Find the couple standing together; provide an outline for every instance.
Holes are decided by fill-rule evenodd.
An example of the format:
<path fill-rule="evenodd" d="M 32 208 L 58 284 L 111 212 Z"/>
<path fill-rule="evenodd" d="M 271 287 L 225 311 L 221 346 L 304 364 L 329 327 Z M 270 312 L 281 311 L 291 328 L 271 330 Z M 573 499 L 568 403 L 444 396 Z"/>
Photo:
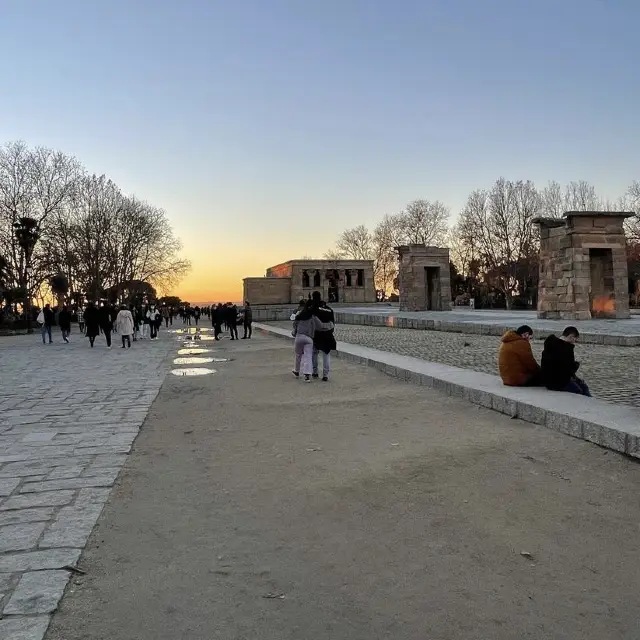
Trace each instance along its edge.
<path fill-rule="evenodd" d="M 315 291 L 310 301 L 301 301 L 297 312 L 292 316 L 293 328 L 295 359 L 293 374 L 296 378 L 302 373 L 306 382 L 311 382 L 312 377 L 318 379 L 318 356 L 322 352 L 323 367 L 322 380 L 327 383 L 330 370 L 330 352 L 336 349 L 334 330 L 335 319 L 333 310 L 322 301 L 320 293 Z"/>

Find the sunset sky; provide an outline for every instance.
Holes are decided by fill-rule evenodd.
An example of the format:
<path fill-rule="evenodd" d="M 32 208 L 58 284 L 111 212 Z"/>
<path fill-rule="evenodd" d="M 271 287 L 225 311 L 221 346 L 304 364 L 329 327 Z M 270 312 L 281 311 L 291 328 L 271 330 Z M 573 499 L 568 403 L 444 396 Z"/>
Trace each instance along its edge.
<path fill-rule="evenodd" d="M 106 173 L 125 190 L 166 209 L 194 270 L 174 293 L 190 301 L 240 300 L 242 276 L 263 275 L 267 266 L 306 255 L 321 256 L 345 227 L 375 224 L 386 212 L 396 212 L 414 198 L 439 199 L 450 205 L 455 218 L 471 189 L 490 186 L 496 178 L 531 179 L 543 187 L 548 181 L 589 180 L 604 197 L 617 197 L 640 173 L 640 42 L 640 2 L 634 0 L 240 0 L 0 0 L 0 51 L 3 59 L 0 142 L 22 139 L 29 144 L 51 146 L 77 156 L 91 172 Z"/>

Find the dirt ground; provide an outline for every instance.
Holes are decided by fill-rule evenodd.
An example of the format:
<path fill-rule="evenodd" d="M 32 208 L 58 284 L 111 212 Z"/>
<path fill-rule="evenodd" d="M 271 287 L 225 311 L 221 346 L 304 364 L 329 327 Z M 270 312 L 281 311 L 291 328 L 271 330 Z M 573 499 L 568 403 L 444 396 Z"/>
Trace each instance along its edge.
<path fill-rule="evenodd" d="M 168 377 L 80 563 L 88 574 L 74 578 L 47 636 L 48 640 L 368 640 L 388 638 L 414 640 L 611 640 L 640 638 L 640 464 L 606 450 L 388 377 L 375 371 L 335 360 L 331 382 L 307 384 L 290 376 L 291 346 L 283 341 L 259 336 L 251 341 L 215 344 L 216 356 L 236 358 L 218 365 L 218 374 L 194 378 Z"/>

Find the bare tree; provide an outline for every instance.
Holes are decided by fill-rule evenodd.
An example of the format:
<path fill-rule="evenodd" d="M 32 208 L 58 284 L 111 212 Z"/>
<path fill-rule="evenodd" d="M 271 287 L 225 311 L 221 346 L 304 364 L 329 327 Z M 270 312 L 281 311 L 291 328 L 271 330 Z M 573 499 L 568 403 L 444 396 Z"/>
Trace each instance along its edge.
<path fill-rule="evenodd" d="M 504 294 L 507 308 L 511 308 L 512 299 L 521 282 L 523 266 L 537 250 L 535 231 L 530 221 L 540 212 L 540 198 L 532 182 L 513 182 L 500 178 L 490 191 L 479 190 L 472 193 L 460 218 L 460 229 L 462 236 L 468 240 L 472 238 L 492 285 Z"/>
<path fill-rule="evenodd" d="M 595 187 L 586 181 L 570 181 L 563 189 L 558 182 L 552 181 L 540 192 L 541 208 L 541 214 L 548 217 L 561 217 L 566 211 L 607 211 L 618 210 L 621 202 L 612 202 L 598 196 Z"/>
<path fill-rule="evenodd" d="M 359 260 L 368 260 L 373 259 L 372 235 L 364 225 L 359 226 L 343 231 L 336 244 L 336 249 L 337 253 L 350 259 Z"/>
<path fill-rule="evenodd" d="M 74 292 L 83 291 L 93 299 L 108 292 L 119 297 L 132 290 L 132 283 L 144 283 L 158 287 L 170 288 L 182 278 L 190 267 L 189 263 L 179 257 L 181 247 L 172 230 L 165 212 L 133 197 L 124 196 L 116 185 L 104 176 L 91 175 L 79 181 L 69 208 L 57 216 L 56 223 L 43 243 L 51 272 L 65 274 Z"/>
<path fill-rule="evenodd" d="M 627 190 L 625 202 L 625 208 L 626 210 L 635 212 L 635 216 L 626 220 L 626 224 L 625 226 L 628 239 L 634 242 L 640 242 L 640 182 L 634 181 Z"/>
<path fill-rule="evenodd" d="M 28 330 L 31 330 L 30 303 L 34 293 L 47 279 L 46 264 L 39 243 L 46 234 L 48 224 L 55 213 L 63 209 L 68 201 L 83 170 L 78 160 L 62 153 L 41 147 L 30 149 L 22 142 L 13 142 L 0 147 L 0 241 L 7 250 L 8 269 L 13 286 L 24 292 L 23 308 L 25 312 Z"/>
<path fill-rule="evenodd" d="M 374 277 L 376 284 L 376 288 L 386 294 L 393 290 L 398 273 L 398 259 L 395 248 L 401 244 L 402 228 L 399 216 L 386 214 L 373 232 L 374 264 Z"/>
<path fill-rule="evenodd" d="M 448 219 L 451 211 L 440 201 L 431 202 L 422 198 L 409 203 L 403 211 L 398 214 L 395 223 L 401 231 L 398 241 L 408 244 L 441 245 L 444 241 L 448 230 Z"/>
<path fill-rule="evenodd" d="M 472 265 L 478 257 L 478 253 L 477 244 L 473 233 L 467 233 L 470 229 L 464 226 L 463 222 L 459 222 L 450 229 L 446 242 L 450 250 L 450 258 L 457 268 L 460 275 L 465 279 L 470 276 Z"/>

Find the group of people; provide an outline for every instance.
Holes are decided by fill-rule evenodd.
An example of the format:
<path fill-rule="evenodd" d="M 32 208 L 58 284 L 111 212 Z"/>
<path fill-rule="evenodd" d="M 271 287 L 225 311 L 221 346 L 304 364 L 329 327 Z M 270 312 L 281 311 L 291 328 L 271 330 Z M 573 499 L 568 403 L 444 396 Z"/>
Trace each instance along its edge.
<path fill-rule="evenodd" d="M 161 309 L 153 303 L 145 306 L 121 305 L 118 309 L 108 302 L 97 304 L 93 302 L 89 302 L 84 310 L 78 308 L 77 315 L 78 326 L 82 335 L 87 337 L 93 349 L 95 340 L 100 334 L 104 335 L 107 349 L 112 349 L 112 332 L 116 332 L 121 336 L 122 348 L 130 348 L 133 340 L 144 339 L 156 340 L 164 318 Z M 47 303 L 38 316 L 38 321 L 41 325 L 42 340 L 43 344 L 52 343 L 52 327 L 56 325 L 56 314 Z M 61 331 L 63 342 L 69 343 L 73 312 L 64 304 L 57 314 L 57 323 Z"/>
<path fill-rule="evenodd" d="M 330 368 L 330 352 L 336 349 L 336 343 L 334 333 L 335 319 L 333 310 L 323 301 L 320 293 L 316 291 L 309 300 L 301 300 L 297 311 L 291 317 L 293 324 L 292 334 L 294 338 L 294 367 L 292 373 L 298 379 L 302 373 L 306 382 L 311 382 L 313 378 L 319 378 L 319 357 L 322 353 L 322 381 L 327 382 L 329 378 Z"/>
<path fill-rule="evenodd" d="M 89 339 L 90 346 L 94 347 L 95 339 L 102 334 L 105 338 L 107 348 L 112 349 L 112 334 L 116 331 L 122 338 L 122 348 L 131 348 L 131 343 L 141 339 L 157 340 L 163 321 L 166 327 L 173 324 L 173 318 L 177 315 L 181 317 L 184 324 L 191 324 L 192 318 L 197 326 L 202 313 L 211 317 L 216 340 L 220 340 L 223 326 L 229 331 L 231 340 L 239 340 L 238 325 L 242 325 L 244 329 L 243 339 L 250 339 L 252 334 L 253 313 L 249 301 L 239 310 L 236 304 L 228 303 L 206 308 L 194 307 L 186 307 L 176 310 L 171 307 L 157 305 L 153 303 L 144 306 L 138 305 L 122 305 L 118 308 L 110 303 L 104 301 L 97 304 L 90 301 L 84 309 L 72 310 L 65 304 L 57 312 L 52 309 L 50 304 L 46 304 L 39 314 L 37 319 L 41 326 L 42 340 L 44 344 L 53 342 L 52 329 L 57 324 L 61 330 L 62 338 L 65 343 L 69 342 L 73 316 L 76 315 L 80 332 Z"/>
<path fill-rule="evenodd" d="M 587 396 L 591 396 L 588 386 L 577 374 L 580 364 L 575 358 L 574 349 L 579 336 L 579 330 L 573 326 L 566 327 L 559 338 L 552 334 L 545 339 L 540 365 L 536 362 L 530 344 L 534 334 L 533 329 L 526 324 L 514 330 L 507 331 L 502 338 L 498 358 L 499 371 L 503 383 L 508 386 L 543 386 L 550 390 L 561 391 Z"/>
<path fill-rule="evenodd" d="M 219 341 L 222 331 L 223 326 L 229 331 L 231 340 L 238 340 L 238 325 L 242 323 L 244 331 L 243 339 L 251 339 L 252 335 L 253 312 L 249 301 L 245 301 L 244 308 L 240 311 L 236 305 L 230 302 L 223 305 L 220 303 L 216 306 L 211 308 L 209 313 L 214 331 L 214 338 Z"/>

